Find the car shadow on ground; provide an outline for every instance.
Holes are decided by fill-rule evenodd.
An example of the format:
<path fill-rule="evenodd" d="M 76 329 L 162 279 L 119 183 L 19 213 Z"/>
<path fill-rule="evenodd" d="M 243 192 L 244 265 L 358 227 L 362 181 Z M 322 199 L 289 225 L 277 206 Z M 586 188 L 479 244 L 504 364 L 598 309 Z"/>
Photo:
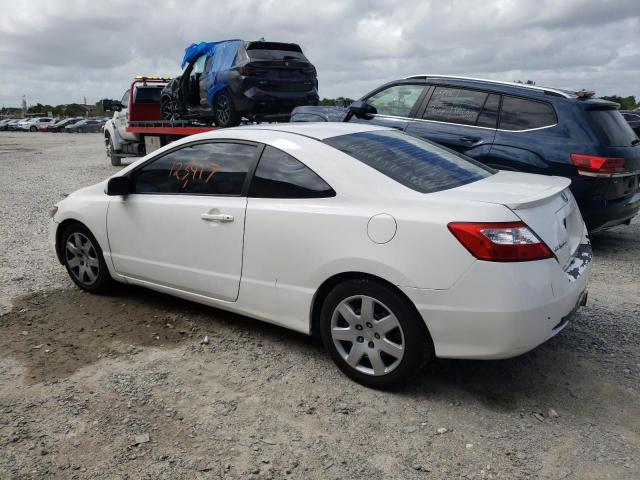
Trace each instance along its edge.
<path fill-rule="evenodd" d="M 230 349 L 248 347 L 234 347 L 240 337 L 263 344 L 274 350 L 286 345 L 286 355 L 303 356 L 310 353 L 336 376 L 343 375 L 334 367 L 317 339 L 273 325 L 137 287 L 123 286 L 111 295 L 103 296 L 91 295 L 76 289 L 41 292 L 24 297 L 17 301 L 13 310 L 0 318 L 0 351 L 8 352 L 24 360 L 27 367 L 27 383 L 43 382 L 67 377 L 86 365 L 106 357 L 124 355 L 140 347 L 175 347 L 186 344 L 201 346 L 205 334 Z M 593 367 L 574 348 L 576 331 L 569 327 L 556 337 L 529 353 L 513 359 L 490 361 L 433 360 L 426 370 L 407 384 L 393 390 L 390 394 L 425 400 L 458 401 L 478 401 L 494 412 L 513 412 L 526 406 L 558 401 L 554 408 L 564 408 L 568 392 L 570 398 L 587 386 L 582 384 L 592 377 Z"/>

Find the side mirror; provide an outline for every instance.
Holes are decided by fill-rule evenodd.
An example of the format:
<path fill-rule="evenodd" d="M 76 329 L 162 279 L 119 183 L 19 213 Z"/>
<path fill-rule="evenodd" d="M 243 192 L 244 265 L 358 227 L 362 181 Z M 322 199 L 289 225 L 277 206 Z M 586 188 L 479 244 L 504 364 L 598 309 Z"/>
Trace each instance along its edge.
<path fill-rule="evenodd" d="M 123 105 L 119 102 L 117 101 L 112 103 L 112 111 L 120 112 L 123 108 Z"/>
<path fill-rule="evenodd" d="M 134 192 L 134 186 L 132 181 L 129 177 L 125 176 L 119 176 L 109 179 L 107 184 L 106 195 L 113 196 L 127 195 Z"/>
<path fill-rule="evenodd" d="M 352 114 L 359 118 L 370 118 L 370 116 L 377 113 L 377 111 L 375 107 L 369 104 L 363 100 L 357 100 L 350 105 L 349 110 Z"/>

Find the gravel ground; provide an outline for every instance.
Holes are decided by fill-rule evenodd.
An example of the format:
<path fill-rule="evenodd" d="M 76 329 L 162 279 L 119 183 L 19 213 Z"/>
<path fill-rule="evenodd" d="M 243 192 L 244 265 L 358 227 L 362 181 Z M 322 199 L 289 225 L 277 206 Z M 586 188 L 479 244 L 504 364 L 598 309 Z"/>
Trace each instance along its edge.
<path fill-rule="evenodd" d="M 0 207 L 0 284 L 0 478 L 215 478 L 363 478 L 640 479 L 640 302 L 640 222 L 593 237 L 595 257 L 588 304 L 562 333 L 533 352 L 508 361 L 436 361 L 409 386 L 393 393 L 376 392 L 355 384 L 339 373 L 314 339 L 255 321 L 137 288 L 123 287 L 110 296 L 93 296 L 75 289 L 48 249 L 46 233 L 49 209 L 62 194 L 100 180 L 117 170 L 104 157 L 100 134 L 0 133 Z M 209 345 L 200 342 L 208 334 Z"/>

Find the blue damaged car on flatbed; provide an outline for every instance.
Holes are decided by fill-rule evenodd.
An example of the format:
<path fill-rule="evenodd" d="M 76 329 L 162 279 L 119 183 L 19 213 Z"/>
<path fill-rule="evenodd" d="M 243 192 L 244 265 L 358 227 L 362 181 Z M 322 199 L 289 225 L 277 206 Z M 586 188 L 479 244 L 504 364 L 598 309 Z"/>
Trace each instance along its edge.
<path fill-rule="evenodd" d="M 579 205 L 588 229 L 593 232 L 630 222 L 640 208 L 640 141 L 618 110 L 619 104 L 595 98 L 592 92 L 577 92 L 515 83 L 451 76 L 419 75 L 388 83 L 372 91 L 347 108 L 329 107 L 298 107 L 292 114 L 291 121 L 338 121 L 372 123 L 392 127 L 437 143 L 466 155 L 486 165 L 499 169 L 568 177 L 572 182 L 570 187 Z"/>
<path fill-rule="evenodd" d="M 161 114 L 163 120 L 195 119 L 207 122 L 212 120 L 219 127 L 237 126 L 244 116 L 252 121 L 269 120 L 287 120 L 294 107 L 306 105 L 317 105 L 319 101 L 316 69 L 305 56 L 298 44 L 260 41 L 227 40 L 219 42 L 204 42 L 192 45 L 186 49 L 182 64 L 184 70 L 182 75 L 172 80 L 164 89 L 161 96 Z"/>

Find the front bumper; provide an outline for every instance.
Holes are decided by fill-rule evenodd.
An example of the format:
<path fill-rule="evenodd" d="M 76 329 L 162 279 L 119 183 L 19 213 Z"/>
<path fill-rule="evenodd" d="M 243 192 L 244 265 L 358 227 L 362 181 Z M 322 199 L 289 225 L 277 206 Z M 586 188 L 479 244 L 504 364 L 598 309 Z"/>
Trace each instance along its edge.
<path fill-rule="evenodd" d="M 591 266 L 591 248 L 587 241 L 579 248 L 580 258 L 575 264 L 573 260 L 564 271 L 555 259 L 515 263 L 500 263 L 476 261 L 451 289 L 445 290 L 429 290 L 401 287 L 402 291 L 412 300 L 425 322 L 433 340 L 436 356 L 444 358 L 477 359 L 497 359 L 514 357 L 531 350 L 560 332 L 580 305 L 586 301 L 587 280 Z"/>

